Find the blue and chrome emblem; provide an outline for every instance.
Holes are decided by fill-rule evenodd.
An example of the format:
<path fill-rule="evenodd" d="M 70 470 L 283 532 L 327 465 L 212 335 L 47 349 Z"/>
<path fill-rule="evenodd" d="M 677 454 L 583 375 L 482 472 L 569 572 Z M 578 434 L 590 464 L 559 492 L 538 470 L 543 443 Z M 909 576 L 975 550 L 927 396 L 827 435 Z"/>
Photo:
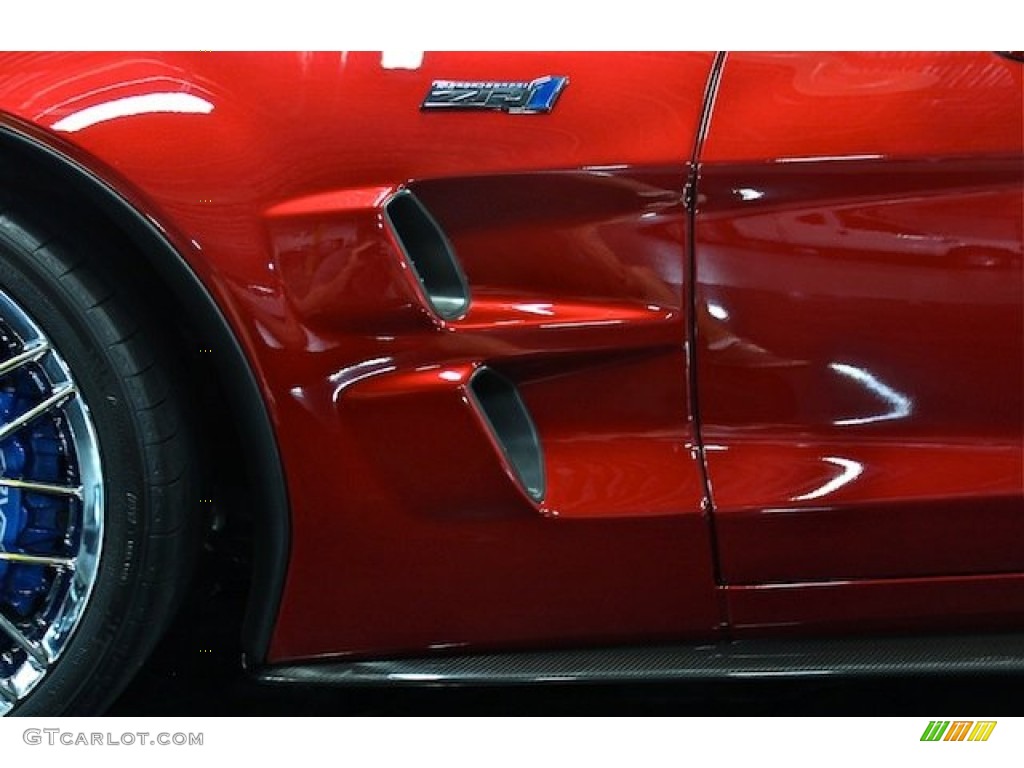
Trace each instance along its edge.
<path fill-rule="evenodd" d="M 437 80 L 432 83 L 427 95 L 421 105 L 421 110 L 496 110 L 516 114 L 541 114 L 550 112 L 562 91 L 568 83 L 568 77 L 547 75 L 528 82 L 500 81 L 467 81 Z"/>

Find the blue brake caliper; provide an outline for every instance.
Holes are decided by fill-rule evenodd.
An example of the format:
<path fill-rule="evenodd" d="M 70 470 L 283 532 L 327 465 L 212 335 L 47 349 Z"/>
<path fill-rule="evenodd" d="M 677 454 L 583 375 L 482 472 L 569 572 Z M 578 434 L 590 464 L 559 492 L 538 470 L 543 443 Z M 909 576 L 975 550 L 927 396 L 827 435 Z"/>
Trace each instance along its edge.
<path fill-rule="evenodd" d="M 19 489 L 0 486 L 0 546 L 4 551 L 55 554 L 62 550 L 62 510 L 66 509 L 67 501 L 59 497 L 23 491 Z M 0 443 L 0 476 L 50 483 L 59 482 L 61 469 L 60 444 L 57 428 L 52 419 L 42 415 L 31 424 Z M 0 604 L 11 615 L 25 617 L 31 613 L 39 598 L 47 591 L 49 581 L 46 566 L 15 564 L 0 560 Z M 0 424 L 7 423 L 35 405 L 41 397 L 38 386 L 28 375 L 17 376 L 14 390 L 0 391 Z"/>

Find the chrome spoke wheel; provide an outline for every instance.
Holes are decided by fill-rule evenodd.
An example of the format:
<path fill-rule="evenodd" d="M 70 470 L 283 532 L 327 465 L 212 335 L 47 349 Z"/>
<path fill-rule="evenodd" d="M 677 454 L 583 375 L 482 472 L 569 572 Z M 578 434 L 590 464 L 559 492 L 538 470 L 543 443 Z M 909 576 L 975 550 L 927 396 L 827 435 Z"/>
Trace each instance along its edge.
<path fill-rule="evenodd" d="M 0 715 L 9 712 L 52 672 L 80 622 L 97 581 L 103 538 L 104 514 L 103 481 L 98 441 L 88 408 L 64 358 L 32 318 L 7 294 L 0 290 Z"/>

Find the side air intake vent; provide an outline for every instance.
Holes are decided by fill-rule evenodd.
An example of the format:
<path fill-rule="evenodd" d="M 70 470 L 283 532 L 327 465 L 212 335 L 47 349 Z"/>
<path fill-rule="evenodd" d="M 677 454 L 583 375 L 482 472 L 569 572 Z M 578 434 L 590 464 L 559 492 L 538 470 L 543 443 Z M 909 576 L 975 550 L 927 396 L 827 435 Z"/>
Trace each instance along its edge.
<path fill-rule="evenodd" d="M 481 367 L 473 375 L 469 387 L 493 434 L 527 494 L 536 501 L 542 500 L 545 494 L 544 462 L 540 443 L 536 429 L 521 397 L 514 384 L 502 375 L 487 367 Z"/>
<path fill-rule="evenodd" d="M 465 279 L 460 268 L 452 247 L 438 224 L 415 196 L 409 191 L 400 191 L 389 200 L 385 207 L 386 217 L 400 244 L 404 255 L 420 283 L 426 297 L 437 314 L 447 320 L 457 319 L 465 314 L 469 305 L 469 294 Z"/>

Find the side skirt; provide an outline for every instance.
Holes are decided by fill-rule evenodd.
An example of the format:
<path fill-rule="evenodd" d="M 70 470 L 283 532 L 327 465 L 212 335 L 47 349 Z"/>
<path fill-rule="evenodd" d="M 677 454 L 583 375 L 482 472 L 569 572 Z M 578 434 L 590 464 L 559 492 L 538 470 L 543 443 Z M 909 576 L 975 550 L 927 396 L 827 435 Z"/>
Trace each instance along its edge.
<path fill-rule="evenodd" d="M 256 678 L 265 683 L 321 685 L 489 685 L 542 683 L 610 683 L 724 679 L 729 678 L 914 675 L 1024 672 L 1024 634 L 797 640 L 781 639 L 736 641 L 702 645 L 488 654 L 383 660 L 325 662 L 271 666 L 256 671 Z"/>

